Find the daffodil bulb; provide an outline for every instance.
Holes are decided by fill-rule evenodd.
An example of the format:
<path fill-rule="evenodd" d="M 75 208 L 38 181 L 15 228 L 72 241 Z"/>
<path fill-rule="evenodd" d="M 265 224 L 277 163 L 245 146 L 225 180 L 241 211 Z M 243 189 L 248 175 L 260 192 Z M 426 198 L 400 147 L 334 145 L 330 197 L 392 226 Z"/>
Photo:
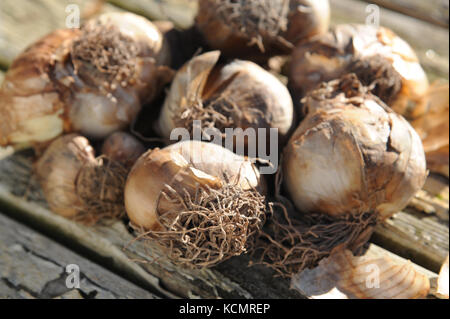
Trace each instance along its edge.
<path fill-rule="evenodd" d="M 140 157 L 129 174 L 125 188 L 125 205 L 127 214 L 132 224 L 140 233 L 142 237 L 150 239 L 168 250 L 168 256 L 176 262 L 189 266 L 202 267 L 214 265 L 232 256 L 244 253 L 247 249 L 252 237 L 262 226 L 265 216 L 265 186 L 261 176 L 251 161 L 215 144 L 196 141 L 183 141 L 161 149 L 150 150 Z"/>
<path fill-rule="evenodd" d="M 310 41 L 298 45 L 293 52 L 290 73 L 290 86 L 296 98 L 302 97 L 321 83 L 335 79 L 349 73 L 355 73 L 363 84 L 370 87 L 373 93 L 379 97 L 396 112 L 407 117 L 417 117 L 424 113 L 428 106 L 426 95 L 428 88 L 428 80 L 413 49 L 402 39 L 393 32 L 387 28 L 368 25 L 343 24 L 335 27 L 328 33 L 315 37 Z"/>
<path fill-rule="evenodd" d="M 297 209 L 303 212 L 313 212 L 326 214 L 333 217 L 340 217 L 346 214 L 373 212 L 383 219 L 388 217 L 404 208 L 415 194 L 424 184 L 427 174 L 424 150 L 419 136 L 405 119 L 391 110 L 377 97 L 370 93 L 370 89 L 363 86 L 354 75 L 348 75 L 342 79 L 323 84 L 320 88 L 310 93 L 304 102 L 307 115 L 296 130 L 285 149 L 283 167 L 285 187 Z"/>
<path fill-rule="evenodd" d="M 242 1 L 224 0 L 200 0 L 198 13 L 196 19 L 196 26 L 209 46 L 213 49 L 221 50 L 226 56 L 231 57 L 261 61 L 279 53 L 285 54 L 290 52 L 294 45 L 313 36 L 327 31 L 330 18 L 329 0 L 261 0 L 257 1 L 249 0 Z"/>
<path fill-rule="evenodd" d="M 51 142 L 34 166 L 35 171 L 50 209 L 54 212 L 64 217 L 88 224 L 92 224 L 101 220 L 122 217 L 125 213 L 123 202 L 123 189 L 125 184 L 127 172 L 126 168 L 119 163 L 104 157 L 96 158 L 92 147 L 85 137 L 75 134 L 69 134 L 59 137 Z"/>
<path fill-rule="evenodd" d="M 217 63 L 221 52 L 213 51 L 195 57 L 188 62 L 177 72 L 157 122 L 157 130 L 164 138 L 169 138 L 175 128 L 187 128 L 192 135 L 195 120 L 200 121 L 203 130 L 214 128 L 225 134 L 225 128 L 235 129 L 239 128 L 244 131 L 250 127 L 257 133 L 259 128 L 265 128 L 267 133 L 270 129 L 277 129 L 279 138 L 284 139 L 294 124 L 294 112 L 292 99 L 286 87 L 273 75 L 254 63 L 249 61 L 235 60 L 225 64 Z"/>
<path fill-rule="evenodd" d="M 31 144 L 48 141 L 64 133 L 76 132 L 91 138 L 104 138 L 113 132 L 127 127 L 133 120 L 143 105 L 156 97 L 163 85 L 171 79 L 172 72 L 165 66 L 170 60 L 170 53 L 162 35 L 155 26 L 144 18 L 130 13 L 108 13 L 88 21 L 79 29 L 70 29 L 58 30 L 44 37 L 32 45 L 16 58 L 7 73 L 0 92 L 0 145 Z"/>

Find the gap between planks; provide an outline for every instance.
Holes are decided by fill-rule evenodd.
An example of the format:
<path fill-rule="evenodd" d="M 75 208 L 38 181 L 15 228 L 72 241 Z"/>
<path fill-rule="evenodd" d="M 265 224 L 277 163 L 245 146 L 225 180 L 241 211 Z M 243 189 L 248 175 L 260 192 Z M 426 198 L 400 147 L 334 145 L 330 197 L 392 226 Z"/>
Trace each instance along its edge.
<path fill-rule="evenodd" d="M 5 216 L 0 213 L 0 299 L 101 299 L 153 299 L 157 297 L 105 269 L 78 255 L 55 242 L 19 223 Z M 74 272 L 71 268 L 67 271 L 69 265 L 78 267 L 78 271 Z M 66 285 L 71 283 L 75 284 L 76 279 L 80 286 L 76 287 Z"/>

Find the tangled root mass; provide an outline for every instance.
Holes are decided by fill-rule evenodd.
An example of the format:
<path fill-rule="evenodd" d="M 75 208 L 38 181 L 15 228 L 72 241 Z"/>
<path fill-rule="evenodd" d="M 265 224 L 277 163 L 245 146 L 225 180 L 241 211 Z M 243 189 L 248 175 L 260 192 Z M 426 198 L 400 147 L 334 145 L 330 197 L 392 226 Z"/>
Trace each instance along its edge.
<path fill-rule="evenodd" d="M 83 205 L 79 208 L 79 212 L 73 219 L 84 224 L 91 225 L 103 220 L 122 218 L 125 214 L 125 210 L 123 200 L 123 194 L 128 170 L 116 161 L 112 161 L 105 157 L 101 157 L 97 159 L 98 165 L 86 164 L 81 169 L 76 180 L 76 193 Z"/>
<path fill-rule="evenodd" d="M 114 25 L 88 25 L 82 26 L 82 34 L 80 38 L 73 43 L 71 51 L 72 59 L 74 63 L 75 70 L 79 73 L 87 72 L 87 75 L 92 72 L 96 72 L 106 83 L 117 82 L 122 83 L 123 87 L 132 78 L 135 73 L 135 66 L 132 61 L 139 53 L 139 49 L 132 39 L 124 35 Z M 77 64 L 77 61 L 81 61 L 81 65 L 90 65 L 91 67 L 87 69 Z"/>
<path fill-rule="evenodd" d="M 263 264 L 275 270 L 280 276 L 289 277 L 305 269 L 317 266 L 320 260 L 327 257 L 334 251 L 340 249 L 348 249 L 357 255 L 364 253 L 367 247 L 366 243 L 370 237 L 377 220 L 377 215 L 371 212 L 360 214 L 351 214 L 338 219 L 320 214 L 310 214 L 299 219 L 290 217 L 286 208 L 282 204 L 274 206 L 272 216 L 264 230 L 257 239 L 256 247 L 252 255 L 255 264 Z"/>
<path fill-rule="evenodd" d="M 182 207 L 181 211 L 168 212 L 158 218 L 163 230 L 143 232 L 134 226 L 137 231 L 142 233 L 139 238 L 156 242 L 167 252 L 168 256 L 174 263 L 192 268 L 211 267 L 234 256 L 245 253 L 254 246 L 255 235 L 259 232 L 265 221 L 266 204 L 265 197 L 255 190 L 244 190 L 234 184 L 228 184 L 218 190 L 209 188 L 198 187 L 195 194 L 191 195 L 186 191 L 181 194 L 167 186 L 163 196 L 177 207 Z"/>

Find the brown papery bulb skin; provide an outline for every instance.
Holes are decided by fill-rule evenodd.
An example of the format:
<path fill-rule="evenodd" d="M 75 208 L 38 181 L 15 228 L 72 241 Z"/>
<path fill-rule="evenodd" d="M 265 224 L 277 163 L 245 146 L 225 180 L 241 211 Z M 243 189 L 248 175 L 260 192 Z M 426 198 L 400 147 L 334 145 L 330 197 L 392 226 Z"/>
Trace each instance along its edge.
<path fill-rule="evenodd" d="M 277 128 L 280 139 L 285 138 L 292 128 L 294 121 L 294 114 L 293 103 L 288 90 L 276 77 L 254 63 L 249 61 L 235 60 L 224 65 L 218 64 L 220 52 L 213 51 L 195 57 L 184 65 L 176 74 L 157 123 L 157 130 L 164 137 L 169 138 L 173 129 L 180 127 L 192 129 L 194 120 L 202 120 L 202 128 L 211 127 L 217 128 L 223 133 L 225 128 L 240 128 L 244 130 L 251 127 L 257 132 L 257 128 Z"/>
<path fill-rule="evenodd" d="M 265 186 L 259 173 L 250 161 L 243 157 L 239 156 L 224 148 L 215 144 L 196 141 L 186 141 L 177 143 L 162 149 L 151 150 L 142 155 L 132 169 L 128 177 L 125 189 L 125 205 L 128 216 L 133 223 L 147 230 L 157 230 L 161 227 L 158 222 L 158 216 L 174 209 L 172 204 L 163 199 L 162 192 L 167 190 L 166 185 L 182 194 L 186 190 L 193 194 L 198 186 L 209 187 L 217 189 L 224 185 L 223 175 L 228 176 L 230 184 L 234 183 L 243 189 L 249 189 L 254 188 L 264 192 Z"/>
<path fill-rule="evenodd" d="M 428 103 L 426 94 L 429 85 L 427 77 L 411 47 L 403 40 L 387 28 L 364 25 L 342 24 L 335 27 L 327 33 L 316 37 L 307 42 L 298 45 L 293 52 L 290 73 L 289 85 L 296 99 L 303 97 L 321 83 L 336 79 L 348 73 L 355 73 L 363 84 L 367 86 L 373 85 L 372 92 L 379 97 L 396 112 L 409 118 L 419 116 L 427 111 Z"/>
<path fill-rule="evenodd" d="M 53 141 L 37 162 L 35 166 L 35 171 L 43 189 L 43 191 L 51 210 L 65 217 L 72 218 L 76 216 L 80 211 L 80 207 L 84 207 L 82 201 L 77 194 L 76 187 L 76 181 L 80 170 L 86 165 L 95 165 L 95 161 L 94 150 L 87 139 L 81 136 L 74 134 L 70 134 L 61 137 Z"/>
<path fill-rule="evenodd" d="M 333 81 L 312 92 L 304 101 L 308 114 L 292 136 L 284 151 L 283 171 L 284 175 L 284 184 L 297 209 L 304 212 L 316 212 L 338 217 L 351 213 L 376 212 L 382 220 L 404 208 L 415 193 L 423 187 L 427 174 L 425 156 L 420 138 L 407 121 L 387 107 L 382 101 L 370 93 L 359 82 L 354 75 L 350 75 L 341 80 Z M 309 103 L 315 104 L 308 108 Z"/>
<path fill-rule="evenodd" d="M 328 0 L 261 0 L 257 1 L 249 0 L 244 1 L 222 0 L 200 0 L 198 13 L 196 19 L 196 26 L 203 36 L 206 42 L 211 48 L 222 51 L 225 56 L 243 59 L 254 60 L 261 62 L 274 55 L 289 53 L 296 44 L 318 34 L 326 32 L 329 26 L 330 10 Z"/>
<path fill-rule="evenodd" d="M 215 144 L 196 141 L 184 141 L 162 149 L 155 149 L 144 154 L 135 165 L 129 175 L 125 189 L 125 204 L 127 213 L 131 221 L 131 225 L 139 234 L 138 238 L 149 240 L 152 244 L 156 243 L 165 250 L 165 255 L 175 263 L 192 268 L 211 267 L 233 256 L 241 255 L 254 247 L 255 239 L 265 222 L 266 210 L 265 185 L 259 173 L 249 160 Z"/>
<path fill-rule="evenodd" d="M 46 150 L 35 164 L 34 169 L 43 191 L 44 195 L 51 210 L 59 215 L 87 224 L 92 224 L 106 218 L 118 218 L 124 214 L 123 197 L 123 190 L 125 183 L 127 170 L 121 165 L 106 158 L 95 158 L 94 151 L 89 142 L 85 137 L 75 134 L 68 134 L 60 137 L 51 142 Z"/>
<path fill-rule="evenodd" d="M 88 137 L 101 139 L 116 131 L 128 126 L 140 110 L 142 105 L 154 99 L 160 91 L 163 85 L 171 79 L 173 72 L 163 65 L 170 63 L 170 53 L 162 35 L 154 25 L 142 17 L 129 13 L 107 13 L 87 22 L 79 29 L 57 30 L 32 45 L 15 59 L 7 73 L 0 92 L 0 145 L 30 144 L 48 141 L 64 132 L 78 132 Z"/>
<path fill-rule="evenodd" d="M 132 135 L 128 133 L 124 132 L 115 132 L 106 139 L 102 145 L 101 154 L 109 159 L 117 162 L 122 164 L 127 168 L 131 169 L 131 168 L 137 160 L 146 150 L 145 146 L 137 139 Z"/>

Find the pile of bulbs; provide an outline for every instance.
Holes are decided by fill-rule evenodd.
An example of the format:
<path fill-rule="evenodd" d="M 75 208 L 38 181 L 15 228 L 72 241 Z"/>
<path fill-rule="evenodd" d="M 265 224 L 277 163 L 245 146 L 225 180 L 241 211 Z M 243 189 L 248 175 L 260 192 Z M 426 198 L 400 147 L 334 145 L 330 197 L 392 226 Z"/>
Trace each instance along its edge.
<path fill-rule="evenodd" d="M 57 214 L 88 223 L 114 218 L 127 218 L 138 235 L 163 247 L 174 262 L 191 267 L 211 267 L 231 257 L 248 252 L 266 237 L 264 263 L 292 262 L 297 256 L 286 256 L 266 247 L 291 245 L 263 228 L 266 221 L 273 226 L 281 207 L 287 222 L 276 224 L 301 236 L 320 226 L 326 230 L 329 239 L 343 234 L 333 232 L 333 226 L 351 221 L 358 233 L 342 239 L 347 248 L 363 246 L 370 236 L 370 227 L 404 208 L 415 193 L 422 188 L 427 175 L 425 155 L 420 138 L 405 118 L 412 119 L 426 113 L 428 81 L 411 47 L 387 28 L 341 24 L 329 30 L 329 5 L 327 0 L 289 0 L 239 1 L 199 0 L 199 11 L 194 28 L 198 35 L 197 43 L 182 43 L 191 37 L 178 37 L 178 43 L 168 39 L 167 24 L 153 23 L 132 13 L 108 13 L 86 21 L 80 29 L 57 30 L 36 42 L 17 57 L 7 73 L 0 92 L 0 146 L 35 147 L 37 156 L 35 170 L 50 208 Z M 215 130 L 226 137 L 226 128 L 278 129 L 282 163 L 276 178 L 260 174 L 256 160 L 207 141 L 184 141 L 157 148 L 131 134 L 137 121 L 164 141 L 168 141 L 174 129 L 182 127 L 193 133 L 195 120 L 200 120 L 202 132 Z M 288 89 L 266 66 L 268 60 L 277 55 L 291 55 Z M 204 53 L 188 56 L 179 70 L 174 67 L 178 48 L 187 45 L 201 47 Z M 321 245 L 304 236 L 299 254 Z M 290 270 L 295 272 L 320 260 L 307 259 Z"/>

